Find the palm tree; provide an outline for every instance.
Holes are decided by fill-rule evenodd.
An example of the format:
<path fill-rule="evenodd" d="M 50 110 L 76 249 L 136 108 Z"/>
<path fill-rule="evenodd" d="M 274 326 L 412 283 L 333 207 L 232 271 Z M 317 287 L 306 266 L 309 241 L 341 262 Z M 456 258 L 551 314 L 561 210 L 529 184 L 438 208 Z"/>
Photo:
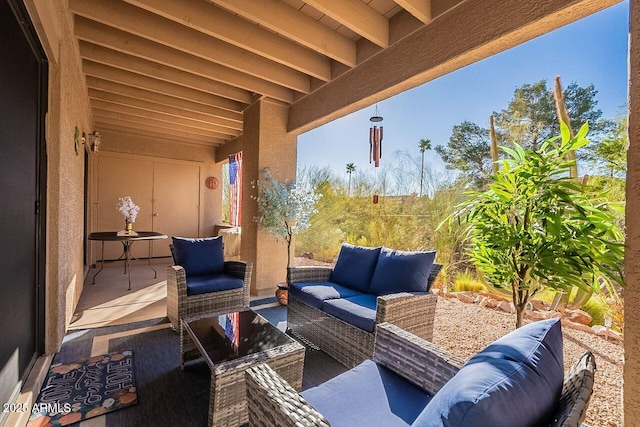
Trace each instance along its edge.
<path fill-rule="evenodd" d="M 351 174 L 355 171 L 356 167 L 354 163 L 348 163 L 346 166 L 346 171 L 349 175 L 348 184 L 348 193 L 350 196 L 351 178 Z"/>
<path fill-rule="evenodd" d="M 424 166 L 424 152 L 431 149 L 431 141 L 428 139 L 421 139 L 419 142 L 419 149 L 421 153 L 421 163 L 420 186 L 420 197 L 422 196 L 423 192 L 423 188 Z"/>

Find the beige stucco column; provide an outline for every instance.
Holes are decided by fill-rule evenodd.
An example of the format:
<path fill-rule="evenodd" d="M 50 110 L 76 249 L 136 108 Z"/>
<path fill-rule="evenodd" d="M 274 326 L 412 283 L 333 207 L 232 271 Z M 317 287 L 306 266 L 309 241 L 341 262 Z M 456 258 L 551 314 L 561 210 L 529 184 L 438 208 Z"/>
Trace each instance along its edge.
<path fill-rule="evenodd" d="M 274 101 L 259 100 L 244 111 L 244 129 L 242 137 L 243 163 L 243 191 L 241 260 L 253 262 L 253 271 L 251 293 L 257 295 L 273 293 L 278 282 L 283 282 L 286 278 L 287 253 L 284 239 L 278 239 L 260 229 L 253 219 L 258 213 L 256 200 L 257 190 L 252 184 L 258 180 L 260 168 L 269 168 L 273 176 L 279 180 L 295 180 L 297 155 L 297 136 L 287 132 L 288 107 Z"/>
<path fill-rule="evenodd" d="M 624 345 L 625 355 L 623 396 L 624 400 L 624 423 L 628 426 L 640 425 L 640 222 L 636 216 L 640 209 L 640 0 L 630 0 L 630 36 L 629 69 L 630 75 L 629 98 L 629 138 L 626 207 L 626 237 L 625 272 L 626 276 L 625 301 L 625 308 Z"/>

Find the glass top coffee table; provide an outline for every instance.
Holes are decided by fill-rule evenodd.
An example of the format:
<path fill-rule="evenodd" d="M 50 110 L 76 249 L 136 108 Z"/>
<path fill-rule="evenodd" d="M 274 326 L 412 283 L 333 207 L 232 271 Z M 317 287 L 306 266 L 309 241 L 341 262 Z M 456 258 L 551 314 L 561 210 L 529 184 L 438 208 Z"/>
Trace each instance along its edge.
<path fill-rule="evenodd" d="M 261 316 L 247 308 L 233 313 L 226 313 L 182 320 L 180 333 L 182 361 L 183 368 L 186 361 L 202 357 L 211 369 L 211 382 L 209 412 L 209 426 L 238 426 L 248 422 L 248 416 L 245 392 L 245 372 L 248 368 L 265 362 L 286 380 L 297 390 L 301 389 L 305 350 L 303 346 L 278 329 Z"/>

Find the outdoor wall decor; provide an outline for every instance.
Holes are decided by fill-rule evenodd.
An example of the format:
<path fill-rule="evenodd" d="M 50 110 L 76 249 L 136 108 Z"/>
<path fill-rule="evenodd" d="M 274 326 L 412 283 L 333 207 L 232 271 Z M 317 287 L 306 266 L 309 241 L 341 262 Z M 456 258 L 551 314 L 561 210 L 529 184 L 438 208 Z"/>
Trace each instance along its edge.
<path fill-rule="evenodd" d="M 217 188 L 219 183 L 217 178 L 211 176 L 206 179 L 205 184 L 208 189 L 212 189 L 212 190 Z"/>

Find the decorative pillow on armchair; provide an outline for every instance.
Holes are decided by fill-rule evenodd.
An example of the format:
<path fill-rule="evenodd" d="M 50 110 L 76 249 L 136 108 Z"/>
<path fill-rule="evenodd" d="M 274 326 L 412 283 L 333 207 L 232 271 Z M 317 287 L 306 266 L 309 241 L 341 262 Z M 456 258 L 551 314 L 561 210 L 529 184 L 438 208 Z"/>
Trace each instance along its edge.
<path fill-rule="evenodd" d="M 422 252 L 411 252 L 395 250 L 383 247 L 379 255 L 368 292 L 375 295 L 383 295 L 401 292 L 424 292 L 428 291 L 428 280 L 436 255 L 436 251 Z"/>
<path fill-rule="evenodd" d="M 412 425 L 423 427 L 529 427 L 547 425 L 559 400 L 563 385 L 563 345 L 560 318 L 530 323 L 497 340 L 467 361 L 460 371 L 437 392 Z"/>
<path fill-rule="evenodd" d="M 172 237 L 173 243 L 173 254 L 176 264 L 184 267 L 187 277 L 199 276 L 209 274 L 224 273 L 224 257 L 222 236 L 210 238 L 194 238 Z"/>
<path fill-rule="evenodd" d="M 362 292 L 367 292 L 381 249 L 381 247 L 373 248 L 359 246 L 343 243 L 335 265 L 329 280 L 334 283 Z"/>

